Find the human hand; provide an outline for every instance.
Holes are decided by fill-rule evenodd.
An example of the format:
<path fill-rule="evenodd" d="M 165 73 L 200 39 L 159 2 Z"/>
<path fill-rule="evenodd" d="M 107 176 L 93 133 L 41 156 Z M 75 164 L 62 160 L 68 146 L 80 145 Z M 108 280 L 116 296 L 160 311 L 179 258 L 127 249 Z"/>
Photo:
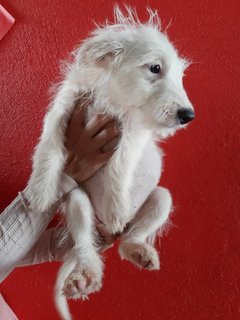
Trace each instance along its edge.
<path fill-rule="evenodd" d="M 101 115 L 96 115 L 85 124 L 84 120 L 85 106 L 76 107 L 70 120 L 66 133 L 66 142 L 65 146 L 67 150 L 68 154 L 67 160 L 64 172 L 78 183 L 81 183 L 87 180 L 95 174 L 98 170 L 104 166 L 111 157 L 117 144 L 120 133 L 119 129 L 117 127 L 116 122 L 112 117 Z"/>

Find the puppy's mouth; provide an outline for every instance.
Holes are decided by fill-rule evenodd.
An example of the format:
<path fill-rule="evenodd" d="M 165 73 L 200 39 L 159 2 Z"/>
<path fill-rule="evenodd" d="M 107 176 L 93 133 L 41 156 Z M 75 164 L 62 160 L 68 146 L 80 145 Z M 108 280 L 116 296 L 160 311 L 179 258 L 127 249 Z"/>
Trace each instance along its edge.
<path fill-rule="evenodd" d="M 158 123 L 158 127 L 165 129 L 180 129 L 186 127 L 186 124 L 181 124 L 180 121 L 176 120 L 174 120 L 174 121 L 166 123 L 167 122 L 160 122 Z"/>
<path fill-rule="evenodd" d="M 175 134 L 177 130 L 178 131 L 181 130 L 187 127 L 187 124 L 182 124 L 178 121 L 175 118 L 175 121 L 173 121 L 170 123 L 161 123 L 159 122 L 156 129 L 157 135 L 162 136 L 160 137 L 166 138 Z"/>

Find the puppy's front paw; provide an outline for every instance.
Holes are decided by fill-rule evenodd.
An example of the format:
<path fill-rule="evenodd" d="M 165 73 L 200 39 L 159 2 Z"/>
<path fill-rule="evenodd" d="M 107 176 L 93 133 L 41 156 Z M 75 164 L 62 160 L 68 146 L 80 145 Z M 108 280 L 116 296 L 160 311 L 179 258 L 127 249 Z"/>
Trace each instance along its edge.
<path fill-rule="evenodd" d="M 158 254 L 156 250 L 151 246 L 146 243 L 142 243 L 126 242 L 123 241 L 119 246 L 119 252 L 121 257 L 130 261 L 137 266 L 141 268 L 144 268 L 150 270 L 159 270 L 160 268 L 160 263 Z"/>

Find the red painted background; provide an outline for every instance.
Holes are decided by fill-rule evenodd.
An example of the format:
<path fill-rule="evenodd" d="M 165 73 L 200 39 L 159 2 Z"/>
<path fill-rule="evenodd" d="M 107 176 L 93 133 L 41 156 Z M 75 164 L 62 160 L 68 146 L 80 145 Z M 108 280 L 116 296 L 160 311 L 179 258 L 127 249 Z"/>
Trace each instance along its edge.
<path fill-rule="evenodd" d="M 106 253 L 106 268 L 103 290 L 85 302 L 71 302 L 71 309 L 76 319 L 136 320 L 141 319 L 160 320 L 229 320 L 240 319 L 240 243 L 239 192 L 240 108 L 239 25 L 240 5 L 238 0 L 148 0 L 130 0 L 129 4 L 137 7 L 140 17 L 146 17 L 144 9 L 146 4 L 158 9 L 165 27 L 172 20 L 168 33 L 182 53 L 195 62 L 186 73 L 185 85 L 196 110 L 197 117 L 187 130 L 179 133 L 163 145 L 166 155 L 162 184 L 172 191 L 175 207 L 173 218 L 174 227 L 161 242 L 161 272 L 139 271 L 127 262 L 121 262 L 115 249 Z M 16 19 L 16 24 L 0 43 L 0 138 L 0 188 L 1 210 L 7 205 L 26 184 L 31 168 L 30 156 L 39 135 L 47 103 L 49 83 L 56 80 L 59 74 L 59 60 L 65 58 L 70 50 L 93 28 L 93 20 L 101 22 L 107 17 L 112 17 L 113 2 L 109 0 L 84 1 L 76 0 L 26 0 L 10 1 L 4 0 L 0 2 Z M 1 286 L 1 291 L 18 316 L 20 320 L 58 320 L 52 301 L 52 290 L 58 264 L 47 264 L 15 271 Z"/>

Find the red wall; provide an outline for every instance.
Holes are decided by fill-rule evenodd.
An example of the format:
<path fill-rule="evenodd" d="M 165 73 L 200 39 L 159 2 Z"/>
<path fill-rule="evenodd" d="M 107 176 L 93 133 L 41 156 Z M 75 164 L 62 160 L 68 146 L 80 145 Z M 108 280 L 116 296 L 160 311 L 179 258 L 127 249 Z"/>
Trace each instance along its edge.
<path fill-rule="evenodd" d="M 139 271 L 127 262 L 121 262 L 115 250 L 107 251 L 105 279 L 102 291 L 85 302 L 71 302 L 71 308 L 76 319 L 117 319 L 206 320 L 225 320 L 240 319 L 240 302 L 239 207 L 239 109 L 240 96 L 239 91 L 239 24 L 240 6 L 239 1 L 229 0 L 162 0 L 136 1 L 130 0 L 129 4 L 136 6 L 141 17 L 145 17 L 144 7 L 147 3 L 159 11 L 165 26 L 173 19 L 168 32 L 182 53 L 194 61 L 187 74 L 185 85 L 196 110 L 197 117 L 187 130 L 180 133 L 163 145 L 166 155 L 165 171 L 161 183 L 172 191 L 175 207 L 173 218 L 174 227 L 161 242 L 160 250 L 162 266 L 160 272 Z M 0 85 L 1 89 L 0 110 L 0 188 L 1 210 L 8 204 L 25 185 L 31 169 L 30 157 L 40 131 L 48 99 L 48 84 L 57 79 L 59 62 L 93 27 L 93 19 L 98 22 L 112 16 L 112 0 L 83 1 L 77 0 L 26 0 L 10 1 L 4 0 L 0 2 L 16 17 L 16 24 L 0 43 Z M 2 292 L 21 320 L 58 319 L 52 301 L 52 289 L 58 264 L 48 264 L 15 271 L 1 286 Z"/>

